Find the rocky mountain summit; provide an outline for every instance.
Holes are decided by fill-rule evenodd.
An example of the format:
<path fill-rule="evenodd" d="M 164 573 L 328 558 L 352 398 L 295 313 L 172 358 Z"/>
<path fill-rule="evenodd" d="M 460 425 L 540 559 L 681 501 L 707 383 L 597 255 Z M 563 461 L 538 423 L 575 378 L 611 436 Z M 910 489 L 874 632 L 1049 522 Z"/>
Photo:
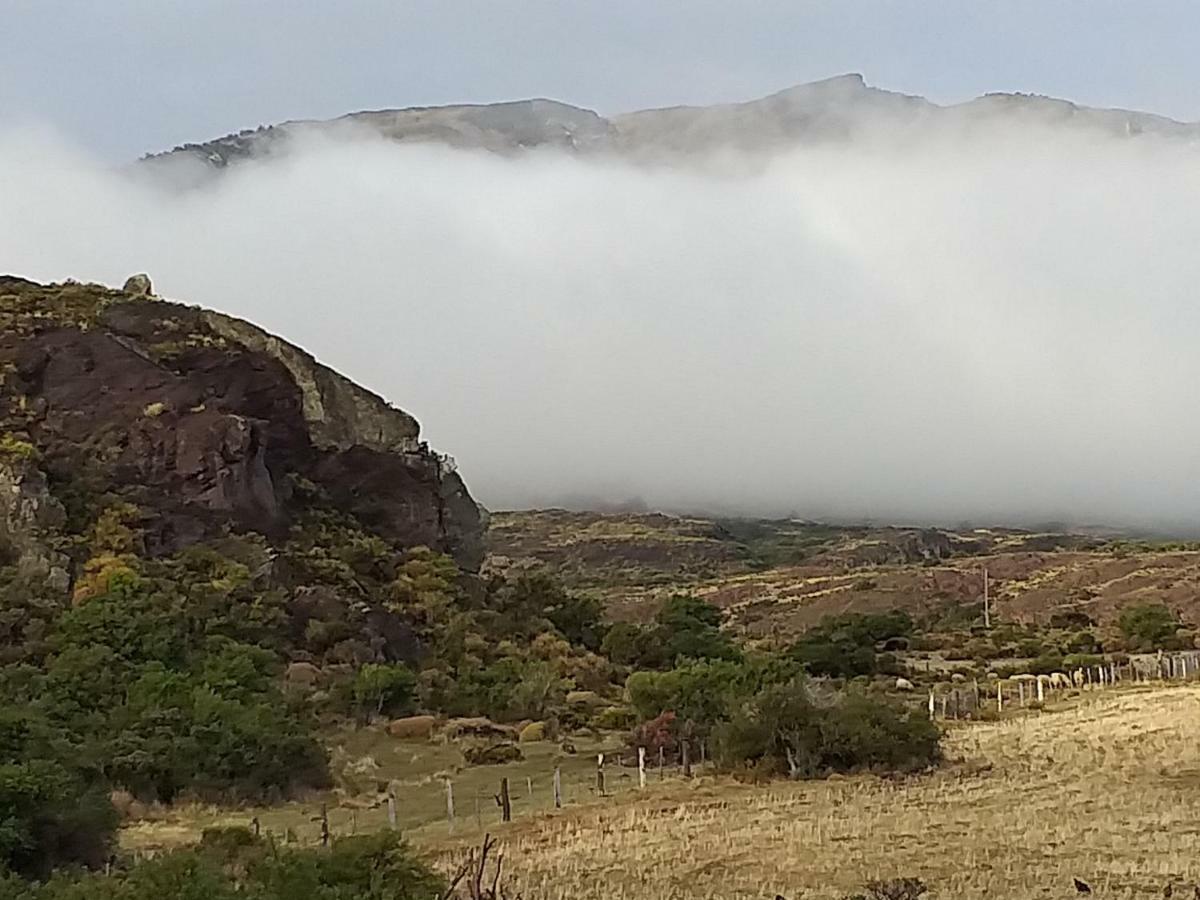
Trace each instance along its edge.
<path fill-rule="evenodd" d="M 448 458 L 435 453 L 421 440 L 417 420 L 323 365 L 306 352 L 245 321 L 211 311 L 154 298 L 145 276 L 131 278 L 123 290 L 78 283 L 44 285 L 9 276 L 0 277 L 0 411 L 0 549 L 4 563 L 65 591 L 80 575 L 88 549 L 103 528 L 123 527 L 137 534 L 138 553 L 152 559 L 232 536 L 255 534 L 270 547 L 282 546 L 302 526 L 321 516 L 401 548 L 423 546 L 451 555 L 466 570 L 477 570 L 482 560 L 483 516 Z M 258 563 L 268 566 L 275 554 L 267 548 Z"/>
<path fill-rule="evenodd" d="M 543 150 L 623 158 L 644 162 L 680 161 L 733 152 L 756 156 L 800 146 L 842 142 L 879 135 L 907 140 L 949 132 L 974 132 L 994 128 L 1028 131 L 1038 126 L 1122 137 L 1148 135 L 1189 140 L 1200 138 L 1200 125 L 1136 111 L 1088 108 L 1065 100 L 1025 94 L 991 93 L 961 104 L 941 106 L 922 98 L 869 86 L 860 74 L 850 74 L 792 87 L 756 100 L 707 106 L 682 106 L 634 111 L 606 118 L 591 110 L 544 98 L 480 105 L 470 104 L 354 112 L 329 121 L 301 120 L 247 130 L 205 142 L 182 145 L 169 152 L 149 156 L 142 162 L 153 169 L 219 170 L 243 160 L 280 153 L 305 137 L 351 138 L 365 134 L 400 143 L 427 143 L 506 154 Z"/>

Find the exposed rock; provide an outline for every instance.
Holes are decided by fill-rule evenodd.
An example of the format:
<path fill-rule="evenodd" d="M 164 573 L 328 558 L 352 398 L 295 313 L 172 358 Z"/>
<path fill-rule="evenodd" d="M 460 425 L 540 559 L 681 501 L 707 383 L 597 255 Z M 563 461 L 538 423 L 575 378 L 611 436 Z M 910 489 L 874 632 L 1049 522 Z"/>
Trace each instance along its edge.
<path fill-rule="evenodd" d="M 509 740 L 515 739 L 517 735 L 516 730 L 510 726 L 495 723 L 485 717 L 456 718 L 447 722 L 442 734 L 446 740 L 456 740 L 469 737 L 475 738 Z"/>
<path fill-rule="evenodd" d="M 545 741 L 547 731 L 545 723 L 541 722 L 532 722 L 522 727 L 519 733 L 519 743 L 526 743 Z"/>
<path fill-rule="evenodd" d="M 311 689 L 321 684 L 324 679 L 324 675 L 316 665 L 306 662 L 293 662 L 287 666 L 284 676 L 285 683 L 290 687 L 306 688 Z"/>
<path fill-rule="evenodd" d="M 70 561 L 68 557 L 54 550 L 48 542 L 49 535 L 64 521 L 65 514 L 61 505 L 49 492 L 44 474 L 31 459 L 18 458 L 15 454 L 33 451 L 31 446 L 9 436 L 7 452 L 0 443 L 0 555 L 6 563 L 16 566 L 18 574 L 27 579 L 45 582 L 52 590 L 66 592 L 70 585 Z"/>
<path fill-rule="evenodd" d="M 122 289 L 125 293 L 137 296 L 153 296 L 152 284 L 148 275 L 144 273 L 139 273 L 131 276 L 125 281 Z"/>
<path fill-rule="evenodd" d="M 29 446 L 52 483 L 76 494 L 86 489 L 116 495 L 145 511 L 145 551 L 152 555 L 169 553 L 234 530 L 280 537 L 309 502 L 295 487 L 301 483 L 371 531 L 405 546 L 424 545 L 451 554 L 465 569 L 476 570 L 483 559 L 483 515 L 450 463 L 420 441 L 418 423 L 410 416 L 317 362 L 311 355 L 244 321 L 165 301 L 148 303 L 129 297 L 151 289 L 135 275 L 123 293 L 95 285 L 46 285 L 0 276 L 0 366 L 6 374 L 0 392 L 6 432 L 18 448 Z M 0 475 L 7 544 L 49 570 L 56 564 L 36 552 L 36 517 L 54 513 L 38 474 Z"/>

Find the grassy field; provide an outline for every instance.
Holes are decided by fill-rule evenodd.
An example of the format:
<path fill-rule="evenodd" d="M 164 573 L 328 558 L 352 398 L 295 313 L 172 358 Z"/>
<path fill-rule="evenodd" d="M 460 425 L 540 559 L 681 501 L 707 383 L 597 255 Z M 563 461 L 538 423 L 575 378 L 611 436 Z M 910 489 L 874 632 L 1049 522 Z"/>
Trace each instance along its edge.
<path fill-rule="evenodd" d="M 500 812 L 495 799 L 501 778 L 508 777 L 514 818 L 553 810 L 553 771 L 560 768 L 563 800 L 568 807 L 590 802 L 596 797 L 596 755 L 600 750 L 611 751 L 622 745 L 619 737 L 602 740 L 572 737 L 577 753 L 567 754 L 554 742 L 521 744 L 524 760 L 504 765 L 463 767 L 461 753 L 452 743 L 394 740 L 377 727 L 337 734 L 333 740 L 332 767 L 346 789 L 276 806 L 234 809 L 186 803 L 151 811 L 150 817 L 122 829 L 121 847 L 136 851 L 154 851 L 196 842 L 204 828 L 222 825 L 248 825 L 257 817 L 262 829 L 282 839 L 290 833 L 298 843 L 313 844 L 320 839 L 322 806 L 326 808 L 334 836 L 387 828 L 387 809 L 376 790 L 389 785 L 397 797 L 397 826 L 406 833 L 422 827 L 427 834 L 448 834 L 446 780 L 452 782 L 455 810 L 455 835 L 478 834 L 499 824 Z M 636 787 L 636 770 L 620 767 L 611 759 L 606 765 L 606 795 L 618 798 Z"/>
<path fill-rule="evenodd" d="M 563 813 L 538 815 L 499 829 L 511 890 L 530 900 L 655 900 L 709 898 L 835 897 L 859 888 L 866 879 L 914 876 L 924 879 L 936 898 L 987 897 L 1007 900 L 1075 896 L 1072 876 L 1090 882 L 1097 897 L 1160 897 L 1166 884 L 1190 900 L 1200 867 L 1200 685 L 1088 694 L 1064 710 L 953 729 L 947 740 L 951 763 L 935 775 L 894 781 L 862 777 L 757 787 L 711 778 L 651 785 L 644 794 L 627 794 L 621 802 L 589 803 Z M 473 836 L 446 837 L 443 828 L 426 827 L 417 840 L 449 864 Z"/>

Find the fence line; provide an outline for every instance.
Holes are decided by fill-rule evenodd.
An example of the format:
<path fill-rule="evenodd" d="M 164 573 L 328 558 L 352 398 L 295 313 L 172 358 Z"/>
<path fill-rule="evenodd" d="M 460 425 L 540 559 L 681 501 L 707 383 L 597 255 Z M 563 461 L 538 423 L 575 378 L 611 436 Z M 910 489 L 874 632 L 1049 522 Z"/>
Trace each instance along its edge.
<path fill-rule="evenodd" d="M 1069 691 L 1092 691 L 1139 684 L 1197 680 L 1200 676 L 1200 649 L 1165 653 L 1130 654 L 1125 662 L 1108 661 L 1042 675 L 1020 674 L 995 680 L 995 714 L 1002 715 L 1006 707 L 1029 708 L 1035 700 L 1040 705 Z M 956 720 L 977 718 L 986 710 L 980 699 L 979 685 L 976 680 L 969 688 L 964 682 L 937 685 L 929 690 L 927 708 L 930 719 Z"/>

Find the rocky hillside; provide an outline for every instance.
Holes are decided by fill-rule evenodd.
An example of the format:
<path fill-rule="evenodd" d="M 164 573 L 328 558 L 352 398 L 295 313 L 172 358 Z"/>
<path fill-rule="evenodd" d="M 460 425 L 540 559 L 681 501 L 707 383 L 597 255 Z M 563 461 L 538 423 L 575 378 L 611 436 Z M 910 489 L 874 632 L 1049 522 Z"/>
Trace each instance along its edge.
<path fill-rule="evenodd" d="M 431 143 L 510 154 L 541 148 L 580 154 L 616 155 L 641 161 L 674 160 L 736 151 L 754 156 L 792 147 L 850 140 L 863 136 L 886 134 L 905 139 L 922 135 L 963 132 L 998 127 L 1018 132 L 1037 127 L 1083 131 L 1122 137 L 1145 135 L 1193 140 L 1200 135 L 1200 126 L 1142 112 L 1088 108 L 1063 100 L 1024 94 L 989 94 L 961 104 L 943 107 L 925 99 L 868 86 L 859 74 L 850 74 L 789 88 L 758 100 L 701 107 L 682 106 L 635 111 L 606 118 L 590 110 L 543 98 L 491 104 L 424 107 L 356 112 L 329 121 L 294 121 L 248 130 L 147 157 L 150 168 L 187 170 L 190 175 L 221 169 L 241 160 L 283 152 L 299 138 L 375 135 L 400 143 Z"/>
<path fill-rule="evenodd" d="M 1125 608 L 1141 604 L 1165 604 L 1184 622 L 1200 622 L 1200 545 L 1194 543 L 1130 541 L 1111 534 L 1039 532 L 1010 529 L 944 530 L 940 529 L 833 525 L 791 520 L 712 519 L 651 514 L 603 515 L 559 509 L 494 513 L 488 535 L 490 568 L 547 567 L 572 587 L 602 600 L 611 615 L 618 620 L 648 621 L 671 594 L 690 592 L 725 610 L 735 631 L 751 638 L 797 635 L 829 615 L 902 609 L 919 618 L 964 625 L 982 616 L 983 570 L 988 570 L 991 604 L 997 620 L 1044 626 L 1057 614 L 1078 613 L 1098 623 L 1111 625 Z"/>
<path fill-rule="evenodd" d="M 0 550 L 5 564 L 64 593 L 78 581 L 102 523 L 136 533 L 136 553 L 151 560 L 232 535 L 257 534 L 271 547 L 281 547 L 319 513 L 401 548 L 421 545 L 449 554 L 466 570 L 477 570 L 482 560 L 482 514 L 451 464 L 420 440 L 418 423 L 409 415 L 315 361 L 311 355 L 249 323 L 222 314 L 153 298 L 145 278 L 132 278 L 124 290 L 74 283 L 43 285 L 13 277 L 0 277 L 0 410 Z M 274 552 L 263 552 L 260 564 L 280 569 Z"/>

